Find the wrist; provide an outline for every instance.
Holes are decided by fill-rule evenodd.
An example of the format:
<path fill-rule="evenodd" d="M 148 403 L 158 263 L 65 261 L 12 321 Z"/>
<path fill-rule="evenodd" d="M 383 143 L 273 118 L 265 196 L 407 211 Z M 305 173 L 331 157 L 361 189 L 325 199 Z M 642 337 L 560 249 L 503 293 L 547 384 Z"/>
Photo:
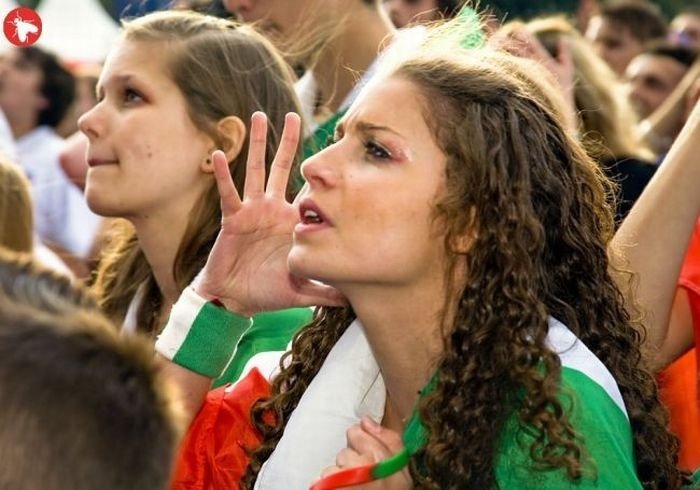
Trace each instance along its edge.
<path fill-rule="evenodd" d="M 251 318 L 256 312 L 232 298 L 225 298 L 213 292 L 213 288 L 209 287 L 208 281 L 204 278 L 202 272 L 195 277 L 190 287 L 197 295 L 205 300 L 225 309 L 233 314 L 248 318 Z"/>
<path fill-rule="evenodd" d="M 194 372 L 212 378 L 219 377 L 232 357 L 239 339 L 252 323 L 251 319 L 228 311 L 217 306 L 196 293 L 192 288 L 187 288 L 174 306 L 167 324 L 156 343 L 156 351 L 173 362 Z"/>

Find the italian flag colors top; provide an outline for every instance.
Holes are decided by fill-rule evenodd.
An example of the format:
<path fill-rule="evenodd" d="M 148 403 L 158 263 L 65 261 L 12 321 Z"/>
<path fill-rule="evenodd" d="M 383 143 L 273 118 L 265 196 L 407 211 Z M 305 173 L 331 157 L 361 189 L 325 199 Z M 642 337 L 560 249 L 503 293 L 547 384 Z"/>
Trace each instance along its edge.
<path fill-rule="evenodd" d="M 565 325 L 550 318 L 547 341 L 550 348 L 559 355 L 562 365 L 560 399 L 584 448 L 584 477 L 575 481 L 570 480 L 563 469 L 545 470 L 534 468 L 528 452 L 534 436 L 513 417 L 507 422 L 501 437 L 495 471 L 499 487 L 506 489 L 551 489 L 574 488 L 589 489 L 642 488 L 636 474 L 631 430 L 623 399 L 613 377 L 603 364 Z M 264 483 L 257 488 L 308 489 L 318 478 L 324 468 L 334 464 L 336 454 L 345 447 L 345 431 L 365 415 L 376 416 L 381 413 L 387 391 L 358 321 L 350 326 L 330 353 L 323 366 L 309 386 L 287 424 L 284 435 L 261 473 Z M 256 400 L 271 393 L 269 379 L 276 371 L 281 352 L 258 352 L 248 362 L 239 381 L 212 391 L 192 425 L 181 448 L 172 489 L 238 488 L 238 481 L 245 471 L 248 452 L 260 442 L 260 436 L 250 424 L 249 409 Z M 157 348 L 160 353 L 178 362 L 178 348 L 187 349 L 187 337 L 199 328 L 227 324 L 230 328 L 232 314 L 199 298 L 191 291 L 177 304 Z M 180 333 L 174 337 L 167 332 L 172 323 Z M 188 354 L 190 365 L 197 355 L 207 355 L 202 351 Z M 244 333 L 245 325 L 239 325 L 238 339 Z M 180 347 L 172 343 L 177 338 L 182 340 Z"/>

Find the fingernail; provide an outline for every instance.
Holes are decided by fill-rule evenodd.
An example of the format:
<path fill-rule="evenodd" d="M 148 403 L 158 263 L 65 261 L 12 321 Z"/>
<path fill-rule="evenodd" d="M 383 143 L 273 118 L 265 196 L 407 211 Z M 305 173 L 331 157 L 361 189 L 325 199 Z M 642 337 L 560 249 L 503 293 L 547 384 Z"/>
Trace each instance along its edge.
<path fill-rule="evenodd" d="M 363 419 L 365 423 L 367 429 L 371 431 L 376 434 L 380 433 L 382 428 L 380 424 L 378 423 L 373 419 L 371 417 L 365 416 Z"/>

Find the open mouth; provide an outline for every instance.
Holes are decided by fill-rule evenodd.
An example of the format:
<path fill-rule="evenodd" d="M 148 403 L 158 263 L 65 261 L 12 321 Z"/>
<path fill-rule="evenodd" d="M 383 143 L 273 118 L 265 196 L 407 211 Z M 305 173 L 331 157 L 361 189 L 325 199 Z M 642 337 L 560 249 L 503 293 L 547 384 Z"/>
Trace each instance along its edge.
<path fill-rule="evenodd" d="M 305 225 L 311 225 L 330 224 L 330 222 L 311 199 L 305 198 L 300 204 L 299 210 L 301 223 Z"/>
<path fill-rule="evenodd" d="M 307 224 L 318 224 L 323 223 L 323 220 L 318 213 L 314 211 L 309 209 L 304 212 L 302 218 L 302 223 Z"/>

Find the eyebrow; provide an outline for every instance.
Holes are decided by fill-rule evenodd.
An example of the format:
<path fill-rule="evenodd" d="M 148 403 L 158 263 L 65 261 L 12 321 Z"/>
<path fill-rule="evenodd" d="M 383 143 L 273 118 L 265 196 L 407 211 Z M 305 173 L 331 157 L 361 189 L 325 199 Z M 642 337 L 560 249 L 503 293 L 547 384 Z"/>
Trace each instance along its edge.
<path fill-rule="evenodd" d="M 364 121 L 359 121 L 354 124 L 357 131 L 364 133 L 372 132 L 377 131 L 385 131 L 393 134 L 405 140 L 405 137 L 398 132 L 390 128 L 385 126 L 377 125 Z M 343 133 L 345 132 L 345 126 L 346 120 L 341 120 L 336 127 L 336 131 Z"/>
<path fill-rule="evenodd" d="M 126 85 L 133 78 L 133 74 L 126 74 L 124 75 L 117 75 L 108 80 L 112 84 Z M 99 98 L 101 92 L 104 88 L 105 84 L 98 82 L 95 88 L 96 94 Z"/>

